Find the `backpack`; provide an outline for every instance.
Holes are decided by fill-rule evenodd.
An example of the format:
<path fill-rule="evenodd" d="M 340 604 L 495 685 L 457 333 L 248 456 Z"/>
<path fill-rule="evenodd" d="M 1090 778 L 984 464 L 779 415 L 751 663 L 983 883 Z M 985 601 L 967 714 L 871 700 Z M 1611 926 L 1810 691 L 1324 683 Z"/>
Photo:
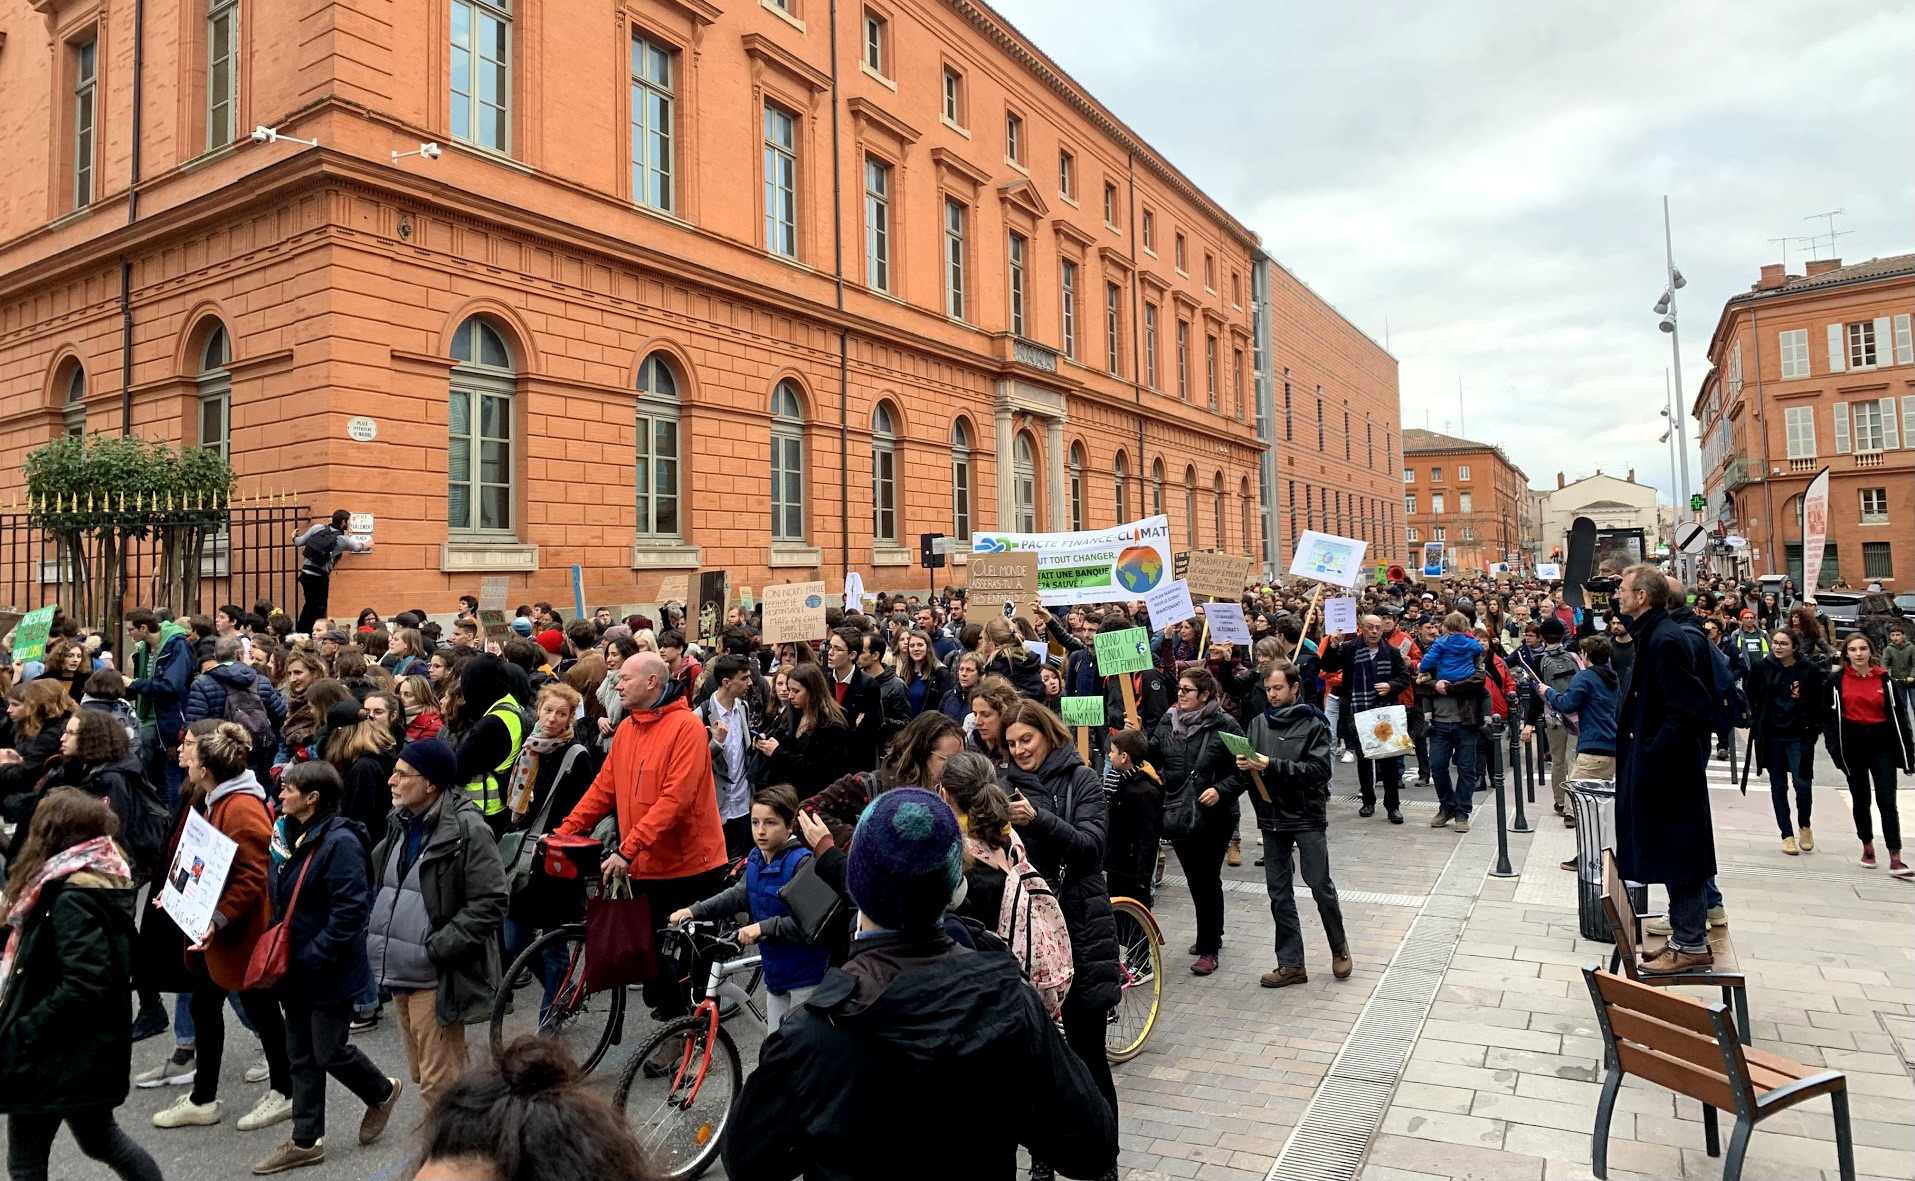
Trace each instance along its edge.
<path fill-rule="evenodd" d="M 159 875 L 170 837 L 171 818 L 167 807 L 143 773 L 129 768 L 121 768 L 115 777 L 123 786 L 123 790 L 115 792 L 110 786 L 103 798 L 120 822 L 119 841 L 126 848 L 138 882 L 151 881 Z"/>
<path fill-rule="evenodd" d="M 334 544 L 338 537 L 342 535 L 340 530 L 329 524 L 321 527 L 319 531 L 311 535 L 302 548 L 302 556 L 305 563 L 321 573 L 329 573 L 336 559 Z"/>
<path fill-rule="evenodd" d="M 264 751 L 269 759 L 277 750 L 277 741 L 263 700 L 253 687 L 238 688 L 228 685 L 222 715 L 223 720 L 236 723 L 247 731 L 252 740 L 252 755 L 248 762 L 256 761 Z"/>
<path fill-rule="evenodd" d="M 974 839 L 969 841 L 975 859 L 1006 874 L 996 935 L 1005 942 L 1022 973 L 1052 1016 L 1057 1017 L 1074 975 L 1070 937 L 1059 900 L 1045 879 L 1030 865 L 1020 836 L 1013 830 L 1010 851 L 1001 850 Z"/>
<path fill-rule="evenodd" d="M 1684 621 L 1681 625 L 1686 637 L 1705 650 L 1709 670 L 1703 679 L 1710 692 L 1710 706 L 1708 721 L 1712 731 L 1719 734 L 1746 725 L 1749 717 L 1748 705 L 1742 690 L 1738 685 L 1728 656 L 1718 644 L 1710 642 L 1702 628 L 1693 621 Z"/>

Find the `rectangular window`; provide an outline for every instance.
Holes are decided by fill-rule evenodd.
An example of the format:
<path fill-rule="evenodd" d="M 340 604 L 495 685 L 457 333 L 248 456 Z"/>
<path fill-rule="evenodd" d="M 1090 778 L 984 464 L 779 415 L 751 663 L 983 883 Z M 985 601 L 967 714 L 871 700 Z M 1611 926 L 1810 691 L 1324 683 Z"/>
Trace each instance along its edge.
<path fill-rule="evenodd" d="M 1321 387 L 1318 385 L 1316 403 L 1318 424 L 1317 431 L 1319 452 L 1326 451 L 1326 423 L 1324 415 L 1324 401 L 1321 396 Z"/>
<path fill-rule="evenodd" d="M 673 184 L 674 107 L 673 88 L 675 53 L 642 37 L 634 35 L 631 47 L 631 110 L 632 190 L 635 203 L 670 213 L 674 207 Z"/>
<path fill-rule="evenodd" d="M 865 170 L 865 202 L 867 285 L 875 290 L 890 291 L 889 260 L 890 227 L 889 222 L 890 167 L 877 159 L 867 156 Z"/>
<path fill-rule="evenodd" d="M 1475 540 L 1475 534 L 1474 527 L 1470 525 L 1464 525 L 1461 531 L 1461 539 L 1467 541 L 1471 541 Z"/>
<path fill-rule="evenodd" d="M 1893 317 L 1894 363 L 1900 365 L 1915 363 L 1915 336 L 1911 332 L 1911 314 L 1901 314 Z"/>
<path fill-rule="evenodd" d="M 1884 450 L 1884 424 L 1880 403 L 1873 401 L 1857 401 L 1848 404 L 1851 412 L 1853 450 L 1859 453 L 1878 452 Z"/>
<path fill-rule="evenodd" d="M 449 473 L 448 523 L 452 530 L 509 531 L 512 527 L 512 398 L 508 393 L 456 387 L 450 391 L 448 469 Z"/>
<path fill-rule="evenodd" d="M 1439 541 L 1446 541 L 1446 527 L 1438 525 L 1434 529 L 1434 540 Z"/>
<path fill-rule="evenodd" d="M 1233 363 L 1232 382 L 1237 418 L 1242 419 L 1245 415 L 1244 351 L 1236 348 L 1233 352 Z"/>
<path fill-rule="evenodd" d="M 1417 512 L 1417 501 L 1416 494 L 1412 493 L 1406 493 L 1404 497 L 1404 501 L 1406 513 L 1413 514 Z"/>
<path fill-rule="evenodd" d="M 1440 467 L 1432 467 L 1430 470 L 1430 481 L 1433 483 L 1441 483 L 1443 480 L 1443 469 Z"/>
<path fill-rule="evenodd" d="M 864 13 L 863 60 L 866 67 L 880 76 L 885 76 L 886 41 L 887 21 L 867 8 Z"/>
<path fill-rule="evenodd" d="M 1808 334 L 1806 328 L 1779 332 L 1781 366 L 1781 377 L 1786 378 L 1808 377 L 1810 373 Z"/>
<path fill-rule="evenodd" d="M 945 120 L 958 127 L 963 127 L 962 111 L 963 83 L 962 76 L 955 70 L 947 66 L 943 71 L 942 80 L 942 115 Z"/>
<path fill-rule="evenodd" d="M 217 393 L 202 393 L 199 403 L 200 416 L 199 431 L 199 446 L 215 451 L 224 457 L 229 454 L 230 386 Z"/>
<path fill-rule="evenodd" d="M 1215 292 L 1215 267 L 1214 256 L 1207 251 L 1204 256 L 1204 286 L 1207 291 Z"/>
<path fill-rule="evenodd" d="M 1153 303 L 1146 302 L 1144 306 L 1143 343 L 1145 370 L 1145 382 L 1147 387 L 1154 390 L 1158 388 L 1157 350 L 1157 306 Z"/>
<path fill-rule="evenodd" d="M 1114 375 L 1121 374 L 1121 288 L 1117 283 L 1107 283 L 1106 292 L 1107 343 L 1108 371 Z"/>
<path fill-rule="evenodd" d="M 236 31 L 238 0 L 211 0 L 207 19 L 207 94 L 206 147 L 209 151 L 230 144 L 235 139 L 237 108 Z"/>
<path fill-rule="evenodd" d="M 1023 142 L 1021 117 L 1007 112 L 1005 130 L 1005 152 L 1007 160 L 1013 163 L 1022 164 L 1023 160 L 1022 156 Z"/>
<path fill-rule="evenodd" d="M 1189 325 L 1187 321 L 1178 319 L 1176 329 L 1176 352 L 1177 384 L 1179 396 L 1184 400 L 1189 401 L 1188 376 L 1188 345 Z"/>
<path fill-rule="evenodd" d="M 1284 385 L 1284 409 L 1285 441 L 1294 441 L 1294 423 L 1292 409 L 1292 388 L 1290 380 L 1285 380 Z M 1285 373 L 1287 378 L 1289 372 L 1286 368 Z"/>
<path fill-rule="evenodd" d="M 1886 542 L 1863 542 L 1864 577 L 1870 579 L 1885 579 L 1894 577 L 1891 544 Z"/>
<path fill-rule="evenodd" d="M 1077 311 L 1077 263 L 1066 259 L 1060 261 L 1061 317 L 1061 342 L 1064 355 L 1074 360 L 1077 356 L 1076 325 Z"/>
<path fill-rule="evenodd" d="M 763 109 L 764 193 L 766 246 L 771 252 L 793 258 L 797 257 L 796 228 L 796 182 L 797 168 L 795 130 L 795 116 L 768 102 Z"/>
<path fill-rule="evenodd" d="M 1023 235 L 1013 232 L 1008 235 L 1008 269 L 1009 325 L 1011 333 L 1018 336 L 1026 336 L 1026 319 L 1025 314 L 1026 298 L 1025 273 L 1027 242 Z"/>
<path fill-rule="evenodd" d="M 1117 215 L 1117 187 L 1113 184 L 1106 181 L 1103 191 L 1103 205 L 1104 215 L 1107 226 L 1115 228 Z"/>
<path fill-rule="evenodd" d="M 1208 408 L 1213 411 L 1218 410 L 1217 361 L 1216 336 L 1205 334 L 1206 355 L 1205 359 Z"/>
<path fill-rule="evenodd" d="M 1233 306 L 1241 306 L 1241 278 L 1239 273 L 1233 270 L 1231 275 L 1230 296 Z"/>
<path fill-rule="evenodd" d="M 945 261 L 947 296 L 947 315 L 958 320 L 965 319 L 965 223 L 966 211 L 963 204 L 954 199 L 947 198 L 945 202 Z"/>
<path fill-rule="evenodd" d="M 970 461 L 968 451 L 954 449 L 952 464 L 953 486 L 953 535 L 959 539 L 969 538 L 971 534 L 970 507 Z"/>
<path fill-rule="evenodd" d="M 1177 271 L 1184 274 L 1187 270 L 1186 257 L 1186 245 L 1185 236 L 1180 232 L 1174 235 L 1174 264 Z"/>
<path fill-rule="evenodd" d="M 1146 208 L 1141 215 L 1141 236 L 1143 249 L 1154 251 L 1154 212 Z"/>
<path fill-rule="evenodd" d="M 1785 421 L 1787 444 L 1787 456 L 1791 459 L 1813 459 L 1816 454 L 1816 439 L 1813 410 L 1813 406 L 1797 406 L 1785 408 Z"/>
<path fill-rule="evenodd" d="M 94 189 L 97 77 L 97 39 L 90 38 L 72 47 L 74 84 L 73 145 L 74 157 L 73 202 L 75 208 L 85 207 L 93 201 Z"/>
<path fill-rule="evenodd" d="M 510 93 L 509 48 L 510 18 L 506 0 L 488 4 L 479 0 L 451 0 L 450 127 L 454 138 L 503 153 L 509 151 L 509 105 Z"/>
<path fill-rule="evenodd" d="M 1846 331 L 1849 368 L 1870 367 L 1877 364 L 1877 342 L 1874 322 L 1869 320 L 1847 323 Z"/>
<path fill-rule="evenodd" d="M 656 537 L 675 537 L 679 535 L 679 421 L 675 411 L 649 407 L 641 403 L 636 419 L 636 524 L 638 534 Z"/>
<path fill-rule="evenodd" d="M 1458 493 L 1459 499 L 1459 511 L 1465 513 L 1473 512 L 1473 494 L 1468 491 L 1463 491 Z"/>
<path fill-rule="evenodd" d="M 1410 484 L 1415 482 L 1415 469 L 1407 467 L 1403 469 L 1403 483 Z"/>
<path fill-rule="evenodd" d="M 1074 169 L 1074 159 L 1070 152 L 1060 149 L 1059 158 L 1059 193 L 1066 198 L 1075 198 Z"/>
<path fill-rule="evenodd" d="M 1406 530 L 1406 540 L 1409 542 L 1419 542 L 1419 531 L 1414 527 L 1408 527 Z"/>
<path fill-rule="evenodd" d="M 1864 488 L 1859 491 L 1861 522 L 1865 524 L 1883 524 L 1888 522 L 1887 497 L 1887 488 Z"/>
<path fill-rule="evenodd" d="M 795 430 L 787 431 L 774 428 L 771 440 L 772 469 L 771 474 L 771 504 L 772 538 L 774 542 L 802 542 L 804 537 L 803 467 L 803 435 Z"/>
<path fill-rule="evenodd" d="M 896 451 L 891 445 L 880 445 L 873 449 L 873 480 L 874 540 L 896 546 L 898 536 L 896 501 Z"/>
<path fill-rule="evenodd" d="M 1459 465 L 1457 472 L 1457 479 L 1460 481 L 1471 479 L 1471 470 L 1469 465 Z"/>
<path fill-rule="evenodd" d="M 1433 493 L 1431 499 L 1433 513 L 1440 514 L 1446 511 L 1446 496 L 1442 493 Z"/>

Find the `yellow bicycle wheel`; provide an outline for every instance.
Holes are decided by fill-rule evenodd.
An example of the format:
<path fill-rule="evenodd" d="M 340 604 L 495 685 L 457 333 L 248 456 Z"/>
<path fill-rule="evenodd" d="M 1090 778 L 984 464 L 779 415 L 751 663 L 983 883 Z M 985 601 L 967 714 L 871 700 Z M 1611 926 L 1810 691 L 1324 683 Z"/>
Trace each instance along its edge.
<path fill-rule="evenodd" d="M 1128 1061 L 1140 1052 L 1151 1033 L 1161 1010 L 1164 979 L 1161 936 L 1152 914 L 1142 903 L 1129 898 L 1112 898 L 1120 971 L 1120 997 L 1106 1028 L 1106 1057 L 1113 1063 Z"/>

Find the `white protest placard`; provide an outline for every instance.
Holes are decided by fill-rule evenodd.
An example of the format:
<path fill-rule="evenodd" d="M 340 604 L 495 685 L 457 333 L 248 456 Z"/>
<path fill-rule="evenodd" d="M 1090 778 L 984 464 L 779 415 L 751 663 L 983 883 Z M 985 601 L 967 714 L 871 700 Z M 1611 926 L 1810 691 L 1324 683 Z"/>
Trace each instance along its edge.
<path fill-rule="evenodd" d="M 1049 646 L 1045 641 L 1034 640 L 1032 641 L 1024 641 L 1024 647 L 1041 661 L 1049 659 Z"/>
<path fill-rule="evenodd" d="M 1241 603 L 1235 602 L 1215 602 L 1205 605 L 1205 616 L 1209 626 L 1209 634 L 1214 641 L 1236 645 L 1250 645 L 1252 641 Z"/>
<path fill-rule="evenodd" d="M 1556 580 L 1561 577 L 1559 563 L 1538 563 L 1535 568 L 1537 577 L 1546 580 Z"/>
<path fill-rule="evenodd" d="M 1195 611 L 1187 585 L 1183 580 L 1168 580 L 1146 594 L 1145 601 L 1151 625 L 1160 630 L 1194 617 Z"/>
<path fill-rule="evenodd" d="M 1357 600 L 1353 597 L 1334 597 L 1323 600 L 1322 609 L 1326 634 L 1354 634 L 1358 626 Z"/>
<path fill-rule="evenodd" d="M 509 592 L 509 578 L 502 576 L 490 576 L 480 579 L 479 608 L 483 610 L 501 611 L 505 609 Z"/>
<path fill-rule="evenodd" d="M 1362 560 L 1368 544 L 1365 540 L 1346 538 L 1305 529 L 1298 537 L 1289 573 L 1296 576 L 1347 587 L 1352 586 L 1363 576 Z"/>
<path fill-rule="evenodd" d="M 192 942 L 197 942 L 211 925 L 237 846 L 235 841 L 221 832 L 197 812 L 189 810 L 175 856 L 161 883 L 161 906 Z"/>

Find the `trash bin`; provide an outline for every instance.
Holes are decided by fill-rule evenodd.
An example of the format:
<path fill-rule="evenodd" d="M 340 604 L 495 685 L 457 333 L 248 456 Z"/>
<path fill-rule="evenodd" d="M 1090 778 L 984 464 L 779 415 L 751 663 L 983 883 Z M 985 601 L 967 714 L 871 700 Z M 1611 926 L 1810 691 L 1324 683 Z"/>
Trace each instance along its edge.
<path fill-rule="evenodd" d="M 1615 787 L 1613 780 L 1584 780 L 1570 779 L 1563 785 L 1574 803 L 1578 849 L 1578 908 L 1580 932 L 1584 938 L 1608 944 L 1613 939 L 1601 901 L 1603 889 L 1601 851 L 1615 848 L 1616 834 L 1614 813 Z M 1647 909 L 1646 886 L 1625 882 L 1638 914 Z"/>

